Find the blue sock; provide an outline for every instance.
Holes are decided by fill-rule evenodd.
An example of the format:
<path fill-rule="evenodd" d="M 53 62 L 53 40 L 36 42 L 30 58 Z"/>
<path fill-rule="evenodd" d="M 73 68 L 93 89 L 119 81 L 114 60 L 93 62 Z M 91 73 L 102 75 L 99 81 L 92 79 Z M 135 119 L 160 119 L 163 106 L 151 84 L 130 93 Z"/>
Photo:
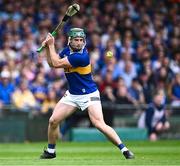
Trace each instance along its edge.
<path fill-rule="evenodd" d="M 123 152 L 128 150 L 124 144 L 122 143 L 118 145 L 118 147 L 121 151 L 123 154 Z"/>
<path fill-rule="evenodd" d="M 47 152 L 48 151 L 50 153 L 55 153 L 55 148 L 56 144 L 48 144 Z"/>
<path fill-rule="evenodd" d="M 55 149 L 56 144 L 48 144 L 48 148 L 51 149 Z"/>
<path fill-rule="evenodd" d="M 122 143 L 118 145 L 119 149 L 121 150 L 126 146 Z"/>

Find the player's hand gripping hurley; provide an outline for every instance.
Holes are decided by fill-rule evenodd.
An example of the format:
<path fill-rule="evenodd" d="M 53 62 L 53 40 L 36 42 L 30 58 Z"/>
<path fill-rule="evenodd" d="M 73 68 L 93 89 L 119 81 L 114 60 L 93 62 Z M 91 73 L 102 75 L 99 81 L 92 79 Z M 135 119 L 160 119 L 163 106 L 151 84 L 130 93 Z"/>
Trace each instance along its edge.
<path fill-rule="evenodd" d="M 59 23 L 51 34 L 52 36 L 56 36 L 58 32 L 58 30 L 62 28 L 66 22 L 67 20 L 68 22 L 69 18 L 76 14 L 80 9 L 80 6 L 78 4 L 74 4 L 70 6 L 69 6 L 65 14 L 65 15 L 60 23 Z M 39 53 L 42 51 L 45 46 L 42 46 L 38 48 L 37 51 Z"/>

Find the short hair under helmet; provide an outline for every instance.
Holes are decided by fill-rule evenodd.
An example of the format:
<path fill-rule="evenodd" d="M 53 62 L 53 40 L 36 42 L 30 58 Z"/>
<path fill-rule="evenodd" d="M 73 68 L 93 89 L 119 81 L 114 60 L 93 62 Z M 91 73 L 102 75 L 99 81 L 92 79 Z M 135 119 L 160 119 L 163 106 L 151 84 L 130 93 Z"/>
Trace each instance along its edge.
<path fill-rule="evenodd" d="M 86 37 L 84 30 L 80 28 L 71 28 L 68 34 L 69 38 L 81 37 L 84 38 Z"/>

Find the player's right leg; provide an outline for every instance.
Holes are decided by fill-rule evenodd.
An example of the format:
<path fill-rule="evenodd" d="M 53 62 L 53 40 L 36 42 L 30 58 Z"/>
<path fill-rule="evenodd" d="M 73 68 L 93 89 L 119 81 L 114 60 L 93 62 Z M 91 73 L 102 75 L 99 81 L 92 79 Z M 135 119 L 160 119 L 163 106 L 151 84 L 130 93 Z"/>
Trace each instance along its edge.
<path fill-rule="evenodd" d="M 74 112 L 75 112 L 76 108 L 75 106 L 70 105 L 63 103 L 60 100 L 55 107 L 55 108 L 52 115 L 49 120 L 48 131 L 48 148 L 44 150 L 43 154 L 39 157 L 42 159 L 51 159 L 56 157 L 55 147 L 57 138 L 58 138 L 59 132 L 59 123 L 60 123 L 66 118 Z"/>
<path fill-rule="evenodd" d="M 98 102 L 97 103 L 88 107 L 88 111 L 89 117 L 93 125 L 105 135 L 111 142 L 119 148 L 127 160 L 128 159 L 132 159 L 134 158 L 134 154 L 129 150 L 126 147 L 122 142 L 120 138 L 117 134 L 114 129 L 107 125 L 104 121 L 102 110 L 101 104 L 102 103 Z"/>

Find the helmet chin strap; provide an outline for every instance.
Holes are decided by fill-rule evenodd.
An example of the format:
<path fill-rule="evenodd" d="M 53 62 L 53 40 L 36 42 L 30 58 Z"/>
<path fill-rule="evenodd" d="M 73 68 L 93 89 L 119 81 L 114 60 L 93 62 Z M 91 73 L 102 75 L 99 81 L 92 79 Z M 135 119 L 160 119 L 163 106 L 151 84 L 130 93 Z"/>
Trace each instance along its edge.
<path fill-rule="evenodd" d="M 71 38 L 72 37 L 68 37 L 68 41 L 67 45 L 69 45 Z"/>

